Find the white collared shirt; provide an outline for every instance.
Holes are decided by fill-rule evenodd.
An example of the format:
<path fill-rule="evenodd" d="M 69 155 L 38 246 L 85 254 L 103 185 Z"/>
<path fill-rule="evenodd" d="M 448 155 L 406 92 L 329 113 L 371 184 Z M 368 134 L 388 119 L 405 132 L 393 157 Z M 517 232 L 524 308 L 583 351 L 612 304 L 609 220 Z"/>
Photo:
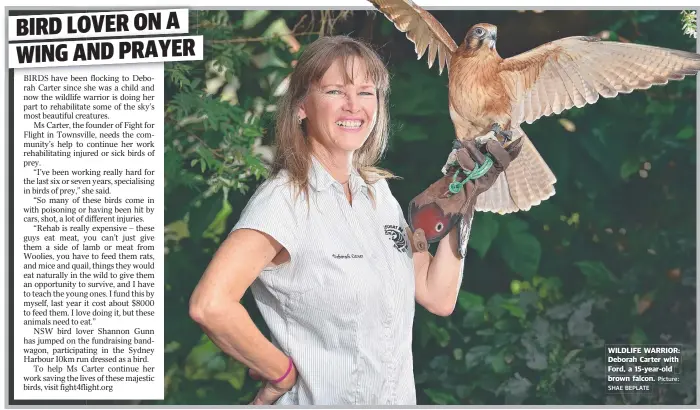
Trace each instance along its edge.
<path fill-rule="evenodd" d="M 356 172 L 351 174 L 352 205 L 348 202 L 342 186 L 312 157 L 308 207 L 303 192 L 295 201 L 293 189 L 285 172 L 264 182 L 253 195 L 233 229 L 249 228 L 268 233 L 289 251 L 292 260 L 279 266 L 264 269 L 251 286 L 252 293 L 271 334 L 271 341 L 294 361 L 299 374 L 296 385 L 278 400 L 276 404 L 393 404 L 414 405 L 416 401 L 412 354 L 412 329 L 415 307 L 415 280 L 411 249 L 405 229 L 407 224 L 400 206 L 391 193 L 385 179 L 369 187 Z M 370 188 L 374 190 L 376 210 L 367 192 Z"/>

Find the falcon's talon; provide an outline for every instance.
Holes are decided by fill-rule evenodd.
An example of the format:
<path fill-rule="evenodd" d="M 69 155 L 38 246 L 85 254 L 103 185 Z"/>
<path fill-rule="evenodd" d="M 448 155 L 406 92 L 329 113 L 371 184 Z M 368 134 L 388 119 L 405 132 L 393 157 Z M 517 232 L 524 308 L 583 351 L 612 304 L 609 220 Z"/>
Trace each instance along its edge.
<path fill-rule="evenodd" d="M 452 148 L 456 150 L 462 148 L 463 146 L 460 140 L 455 140 L 452 145 Z"/>
<path fill-rule="evenodd" d="M 513 136 L 513 132 L 510 130 L 507 131 L 503 129 L 503 128 L 500 124 L 496 123 L 495 123 L 491 126 L 490 130 L 495 136 L 497 141 L 499 136 L 503 141 L 502 143 L 505 144 L 512 140 Z M 484 143 L 486 142 L 485 140 Z"/>
<path fill-rule="evenodd" d="M 509 130 L 510 131 L 501 131 L 497 134 L 500 135 L 503 139 L 503 144 L 505 144 L 509 142 L 513 139 L 513 132 Z"/>

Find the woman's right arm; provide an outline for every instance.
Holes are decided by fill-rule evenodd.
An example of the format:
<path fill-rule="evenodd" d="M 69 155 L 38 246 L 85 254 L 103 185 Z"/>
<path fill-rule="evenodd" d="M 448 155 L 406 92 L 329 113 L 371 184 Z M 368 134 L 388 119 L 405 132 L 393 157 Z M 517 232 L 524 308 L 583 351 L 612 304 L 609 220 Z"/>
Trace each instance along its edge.
<path fill-rule="evenodd" d="M 276 380 L 285 374 L 289 365 L 289 358 L 269 341 L 257 328 L 240 301 L 245 292 L 266 265 L 284 262 L 289 256 L 285 249 L 272 237 L 259 231 L 248 229 L 240 229 L 231 233 L 218 249 L 190 298 L 190 315 L 221 350 L 247 366 L 267 380 Z M 286 391 L 293 386 L 296 380 L 296 370 L 292 369 L 291 373 L 276 386 Z"/>

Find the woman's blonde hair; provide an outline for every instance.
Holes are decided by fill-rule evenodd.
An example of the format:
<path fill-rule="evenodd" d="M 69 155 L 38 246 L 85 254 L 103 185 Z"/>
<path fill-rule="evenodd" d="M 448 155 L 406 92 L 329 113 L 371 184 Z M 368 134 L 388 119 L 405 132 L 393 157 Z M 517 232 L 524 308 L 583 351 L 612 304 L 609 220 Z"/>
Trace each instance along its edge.
<path fill-rule="evenodd" d="M 311 43 L 300 57 L 290 77 L 288 88 L 278 103 L 275 140 L 276 152 L 271 171 L 271 177 L 283 170 L 287 171 L 291 182 L 297 189 L 297 194 L 303 192 L 308 195 L 308 175 L 311 165 L 311 146 L 308 135 L 304 132 L 306 120 L 299 124 L 298 109 L 312 87 L 319 82 L 332 64 L 339 58 L 346 68 L 349 59 L 361 58 L 366 66 L 369 79 L 373 81 L 377 89 L 378 108 L 375 126 L 361 148 L 354 153 L 352 165 L 369 186 L 383 178 L 395 178 L 393 174 L 376 166 L 386 150 L 389 130 L 389 116 L 387 102 L 389 91 L 389 73 L 381 59 L 369 46 L 358 40 L 345 36 L 325 36 Z M 351 74 L 346 72 L 346 81 L 352 81 Z"/>

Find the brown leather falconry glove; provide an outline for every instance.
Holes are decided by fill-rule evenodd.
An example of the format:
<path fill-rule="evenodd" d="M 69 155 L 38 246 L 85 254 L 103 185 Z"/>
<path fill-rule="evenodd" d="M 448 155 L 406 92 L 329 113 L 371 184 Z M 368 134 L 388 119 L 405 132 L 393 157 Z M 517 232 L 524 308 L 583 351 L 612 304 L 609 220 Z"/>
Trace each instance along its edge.
<path fill-rule="evenodd" d="M 459 249 L 461 256 L 465 257 L 467 244 L 477 196 L 491 188 L 499 176 L 518 155 L 522 146 L 522 139 L 514 140 L 506 149 L 496 139 L 489 139 L 480 149 L 474 141 L 456 141 L 454 147 L 443 170 L 445 175 L 412 200 L 409 206 L 409 225 L 414 234 L 413 242 L 418 251 L 426 251 L 428 243 L 437 242 L 447 235 L 456 224 L 460 222 L 459 237 Z"/>

